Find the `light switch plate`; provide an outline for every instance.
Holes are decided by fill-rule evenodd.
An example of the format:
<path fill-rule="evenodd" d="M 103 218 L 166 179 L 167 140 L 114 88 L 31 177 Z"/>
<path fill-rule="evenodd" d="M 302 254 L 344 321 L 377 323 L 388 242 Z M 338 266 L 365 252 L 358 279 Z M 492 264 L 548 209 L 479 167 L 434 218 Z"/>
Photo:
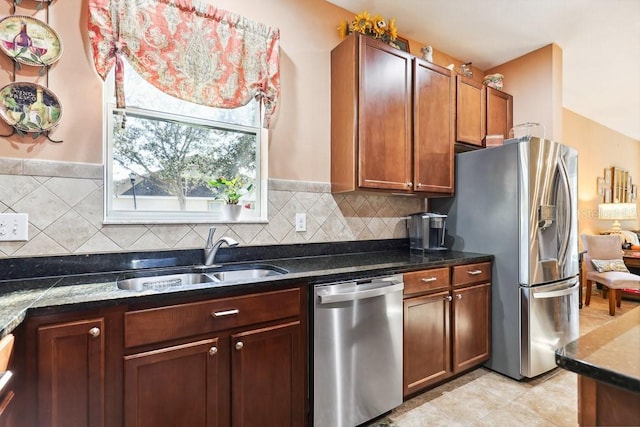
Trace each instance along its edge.
<path fill-rule="evenodd" d="M 0 213 L 0 241 L 28 241 L 28 214 L 24 213 Z"/>

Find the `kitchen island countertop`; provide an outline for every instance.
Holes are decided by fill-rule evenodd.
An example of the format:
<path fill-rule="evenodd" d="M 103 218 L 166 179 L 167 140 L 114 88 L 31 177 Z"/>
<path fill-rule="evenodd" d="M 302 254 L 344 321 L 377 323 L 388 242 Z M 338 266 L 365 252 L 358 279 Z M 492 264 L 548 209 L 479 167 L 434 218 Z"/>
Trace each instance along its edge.
<path fill-rule="evenodd" d="M 391 248 L 387 250 L 356 251 L 308 256 L 295 256 L 270 259 L 264 257 L 256 261 L 244 260 L 240 263 L 225 263 L 225 265 L 252 264 L 266 264 L 286 269 L 288 273 L 278 276 L 271 276 L 244 282 L 213 286 L 206 285 L 166 291 L 149 290 L 141 291 L 120 290 L 116 282 L 124 273 L 131 275 L 132 271 L 107 271 L 96 273 L 63 275 L 7 280 L 0 280 L 0 337 L 5 336 L 21 324 L 27 315 L 142 303 L 165 302 L 170 304 L 177 298 L 216 298 L 240 292 L 259 292 L 270 287 L 302 282 L 311 284 L 334 281 L 351 280 L 376 275 L 386 275 L 437 267 L 491 261 L 492 255 L 451 251 L 443 251 L 428 253 L 417 253 L 401 248 Z M 189 269 L 189 265 L 172 267 Z"/>
<path fill-rule="evenodd" d="M 640 363 L 638 363 L 638 350 L 640 346 L 640 306 L 614 320 L 602 326 L 557 350 L 556 355 L 556 363 L 560 367 L 600 382 L 636 393 L 640 393 Z"/>

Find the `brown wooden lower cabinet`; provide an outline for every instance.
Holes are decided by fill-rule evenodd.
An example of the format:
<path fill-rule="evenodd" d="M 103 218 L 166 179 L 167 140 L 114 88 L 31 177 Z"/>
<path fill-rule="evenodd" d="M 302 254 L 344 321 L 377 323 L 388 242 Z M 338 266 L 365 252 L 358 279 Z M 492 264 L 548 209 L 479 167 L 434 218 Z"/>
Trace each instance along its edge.
<path fill-rule="evenodd" d="M 449 291 L 429 295 L 405 299 L 404 308 L 404 395 L 410 395 L 448 377 L 451 373 L 450 356 L 450 302 Z"/>
<path fill-rule="evenodd" d="M 0 392 L 0 427 L 18 427 L 18 415 L 16 411 L 15 398 L 15 393 L 10 387 L 11 383 L 7 383 L 7 386 L 4 387 L 6 391 Z"/>
<path fill-rule="evenodd" d="M 221 348 L 217 338 L 212 338 L 182 345 L 169 347 L 124 357 L 124 426 L 152 427 L 164 425 L 171 426 L 196 426 L 211 427 L 225 425 L 228 417 L 228 411 L 223 411 L 224 403 L 219 400 L 227 398 L 223 394 L 225 388 L 220 386 L 226 383 L 225 378 L 220 378 L 221 370 L 227 351 L 225 348 Z"/>
<path fill-rule="evenodd" d="M 21 372 L 24 393 L 16 392 L 13 402 L 0 395 L 0 427 L 88 426 L 92 427 L 151 426 L 225 427 L 232 426 L 306 426 L 307 402 L 306 339 L 306 285 L 285 289 L 231 297 L 192 302 L 133 310 L 125 306 L 110 309 L 40 316 L 27 319 L 25 337 L 25 372 Z M 11 424 L 5 414 L 18 399 L 19 422 Z M 158 322 L 168 328 L 167 334 L 143 335 L 145 331 Z"/>
<path fill-rule="evenodd" d="M 578 375 L 578 422 L 580 426 L 640 426 L 640 393 L 638 393 L 613 386 L 603 382 L 582 375 Z"/>
<path fill-rule="evenodd" d="M 415 286 L 405 286 L 404 313 L 404 367 L 403 392 L 405 397 L 411 396 L 451 377 L 480 365 L 490 357 L 490 281 L 491 263 L 481 263 L 467 266 L 455 266 L 447 277 L 443 279 L 441 269 L 410 273 L 405 274 L 405 282 L 410 284 L 420 278 L 420 283 L 424 282 L 422 288 Z M 443 283 L 447 285 L 446 290 L 442 290 Z M 437 287 L 437 291 L 430 290 Z"/>
<path fill-rule="evenodd" d="M 37 408 L 38 426 L 104 426 L 105 396 L 105 342 L 104 338 L 105 322 L 103 317 L 89 319 L 54 324 L 39 327 L 37 331 L 38 357 L 38 383 L 37 388 L 38 404 Z"/>
<path fill-rule="evenodd" d="M 491 288 L 489 282 L 479 285 L 453 290 L 453 373 L 461 372 L 478 365 L 489 359 L 490 353 L 490 296 Z"/>
<path fill-rule="evenodd" d="M 231 336 L 231 367 L 232 425 L 239 427 L 262 426 L 286 426 L 295 427 L 305 425 L 305 384 L 304 377 L 306 372 L 301 343 L 302 331 L 300 321 L 295 321 L 238 333 Z"/>
<path fill-rule="evenodd" d="M 218 426 L 304 426 L 305 391 L 303 352 L 301 348 L 301 322 L 295 321 L 270 326 L 180 345 L 163 348 L 125 357 L 124 401 L 125 423 L 126 427 L 187 426 L 213 427 Z"/>

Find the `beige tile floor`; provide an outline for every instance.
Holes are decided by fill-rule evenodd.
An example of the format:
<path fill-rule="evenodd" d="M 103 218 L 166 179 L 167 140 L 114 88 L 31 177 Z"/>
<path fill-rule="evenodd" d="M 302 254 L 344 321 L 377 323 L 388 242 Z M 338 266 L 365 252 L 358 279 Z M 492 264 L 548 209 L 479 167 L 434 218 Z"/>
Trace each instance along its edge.
<path fill-rule="evenodd" d="M 556 426 L 560 427 L 577 426 L 577 374 L 559 368 L 533 379 L 519 382 L 484 368 L 479 368 L 450 382 L 426 392 L 404 403 L 393 411 L 385 420 L 372 424 L 376 426 L 402 427 L 463 426 Z M 623 300 L 621 308 L 617 309 L 615 317 L 608 316 L 608 301 L 602 298 L 600 292 L 594 289 L 590 306 L 580 309 L 580 334 L 583 335 L 640 305 L 638 301 Z"/>

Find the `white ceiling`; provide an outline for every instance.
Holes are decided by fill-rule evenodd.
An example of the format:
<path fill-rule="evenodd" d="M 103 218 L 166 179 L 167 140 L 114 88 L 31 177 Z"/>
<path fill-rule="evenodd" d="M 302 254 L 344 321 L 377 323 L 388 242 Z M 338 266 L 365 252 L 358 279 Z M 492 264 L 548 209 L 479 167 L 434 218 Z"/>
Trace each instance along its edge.
<path fill-rule="evenodd" d="M 374 0 L 327 0 L 354 13 L 366 10 L 389 19 L 395 17 L 400 34 L 417 41 L 421 41 L 463 61 L 470 61 L 479 69 L 488 69 L 552 43 L 559 45 L 563 52 L 563 106 L 634 139 L 640 140 L 640 0 Z"/>

